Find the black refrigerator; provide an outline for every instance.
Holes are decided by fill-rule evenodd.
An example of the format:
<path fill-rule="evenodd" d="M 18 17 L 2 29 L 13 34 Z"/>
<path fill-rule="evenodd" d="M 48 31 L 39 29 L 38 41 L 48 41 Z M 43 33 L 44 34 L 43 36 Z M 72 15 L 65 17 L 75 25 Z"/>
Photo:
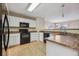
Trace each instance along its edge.
<path fill-rule="evenodd" d="M 7 13 L 3 11 L 3 5 L 5 4 L 0 3 L 0 56 L 2 56 L 2 51 L 3 47 L 6 53 L 7 50 L 9 41 L 9 24 L 8 20 Z M 7 36 L 6 34 L 7 32 Z M 4 15 L 4 16 L 3 17 L 3 15 Z"/>
<path fill-rule="evenodd" d="M 0 4 L 0 57 L 2 54 L 2 4 Z"/>
<path fill-rule="evenodd" d="M 10 26 L 9 28 L 8 14 L 7 7 L 6 8 L 5 4 L 1 3 L 3 4 L 0 3 L 0 56 L 4 55 L 3 54 L 2 50 L 4 49 L 6 55 L 7 57 L 7 51 L 8 45 L 10 41 L 9 39 L 10 35 L 10 29 L 9 31 Z M 30 32 L 26 29 L 20 29 L 19 33 L 20 31 L 20 45 L 28 43 L 30 43 Z M 29 28 L 29 23 L 20 22 L 20 27 L 23 28 Z M 2 8 L 5 7 L 5 9 Z M 6 34 L 7 32 L 7 36 Z M 5 10 L 6 10 L 6 11 L 5 12 Z"/>

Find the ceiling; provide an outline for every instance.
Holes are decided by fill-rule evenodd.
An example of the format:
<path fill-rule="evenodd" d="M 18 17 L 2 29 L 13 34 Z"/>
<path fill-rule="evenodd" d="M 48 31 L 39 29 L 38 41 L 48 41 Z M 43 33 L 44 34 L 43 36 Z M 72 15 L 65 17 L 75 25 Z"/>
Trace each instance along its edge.
<path fill-rule="evenodd" d="M 61 7 L 63 4 L 63 3 L 42 3 L 32 12 L 28 12 L 27 9 L 29 3 L 8 3 L 7 6 L 8 4 L 8 9 L 15 12 L 20 13 L 24 15 L 32 16 L 37 17 L 41 17 L 45 18 L 45 20 L 53 22 L 54 21 L 62 21 L 66 20 L 79 19 L 79 4 L 77 3 L 64 3 L 64 8 L 63 9 L 64 17 L 62 17 L 62 7 Z"/>

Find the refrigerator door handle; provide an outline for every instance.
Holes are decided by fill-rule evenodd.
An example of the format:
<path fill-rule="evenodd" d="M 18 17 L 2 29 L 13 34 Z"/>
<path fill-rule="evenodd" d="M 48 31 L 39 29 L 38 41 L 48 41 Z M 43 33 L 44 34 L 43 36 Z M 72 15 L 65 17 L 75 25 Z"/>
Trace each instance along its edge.
<path fill-rule="evenodd" d="M 7 15 L 5 13 L 3 24 L 3 43 L 5 51 L 7 50 L 9 42 L 9 24 Z M 5 31 L 6 27 L 7 27 L 8 31 L 7 36 L 8 34 L 7 38 L 6 35 Z M 5 21 L 6 23 L 6 25 L 8 26 L 5 26 Z"/>

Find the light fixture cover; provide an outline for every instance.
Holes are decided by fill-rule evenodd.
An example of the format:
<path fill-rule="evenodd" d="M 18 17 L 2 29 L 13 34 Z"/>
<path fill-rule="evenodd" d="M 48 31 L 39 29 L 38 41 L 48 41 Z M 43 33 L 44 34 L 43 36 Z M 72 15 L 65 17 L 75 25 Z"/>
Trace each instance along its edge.
<path fill-rule="evenodd" d="M 27 10 L 31 12 L 41 3 L 32 3 Z"/>

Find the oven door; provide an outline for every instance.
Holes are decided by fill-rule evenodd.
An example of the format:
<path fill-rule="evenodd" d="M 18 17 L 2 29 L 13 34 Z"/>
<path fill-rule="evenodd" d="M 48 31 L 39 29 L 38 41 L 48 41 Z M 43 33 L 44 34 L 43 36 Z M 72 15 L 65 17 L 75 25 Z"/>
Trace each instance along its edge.
<path fill-rule="evenodd" d="M 21 33 L 20 34 L 20 38 L 21 36 L 20 40 L 20 44 L 23 44 L 30 43 L 30 32 L 23 32 Z"/>

